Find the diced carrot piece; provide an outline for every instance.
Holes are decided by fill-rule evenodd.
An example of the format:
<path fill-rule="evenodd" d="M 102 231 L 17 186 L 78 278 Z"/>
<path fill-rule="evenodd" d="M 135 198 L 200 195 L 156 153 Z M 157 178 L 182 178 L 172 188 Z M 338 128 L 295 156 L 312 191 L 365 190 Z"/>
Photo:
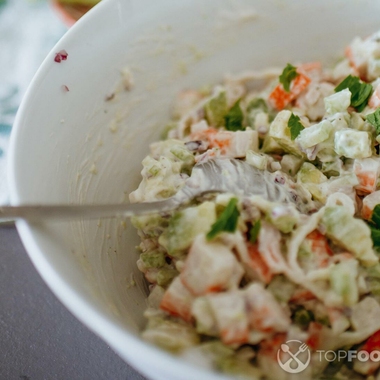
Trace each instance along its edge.
<path fill-rule="evenodd" d="M 272 105 L 272 106 L 278 110 L 282 110 L 291 102 L 296 99 L 299 94 L 308 86 L 311 81 L 309 77 L 302 73 L 298 73 L 298 75 L 292 82 L 290 86 L 290 91 L 288 92 L 284 89 L 282 83 L 278 84 L 269 96 L 269 101 Z"/>
<path fill-rule="evenodd" d="M 248 243 L 247 245 L 249 257 L 250 260 L 248 264 L 251 269 L 255 272 L 261 281 L 262 281 L 266 284 L 269 284 L 273 277 L 273 275 L 265 261 L 263 260 L 258 248 L 258 244 L 254 244 Z"/>
<path fill-rule="evenodd" d="M 269 97 L 269 100 L 273 107 L 279 110 L 280 110 L 284 109 L 286 105 L 290 103 L 294 98 L 294 97 L 291 92 L 286 92 L 281 84 L 278 84 L 272 92 Z"/>
<path fill-rule="evenodd" d="M 162 299 L 160 304 L 160 308 L 173 316 L 179 317 L 183 319 L 187 322 L 190 322 L 192 319 L 191 310 L 191 306 L 194 298 L 189 291 L 183 284 L 179 276 L 172 281 L 169 287 L 166 291 Z"/>

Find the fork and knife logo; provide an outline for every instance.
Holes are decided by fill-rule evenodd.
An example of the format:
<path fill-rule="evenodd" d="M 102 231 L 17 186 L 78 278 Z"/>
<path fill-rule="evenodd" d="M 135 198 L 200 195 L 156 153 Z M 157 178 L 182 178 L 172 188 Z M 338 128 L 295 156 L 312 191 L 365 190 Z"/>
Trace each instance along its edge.
<path fill-rule="evenodd" d="M 281 368 L 285 371 L 289 373 L 299 373 L 306 369 L 310 362 L 311 358 L 311 354 L 307 344 L 297 340 L 288 340 L 285 344 L 281 344 L 281 348 L 277 351 L 277 360 Z M 293 348 L 295 345 L 293 342 L 299 343 L 299 347 L 297 352 L 293 354 L 289 345 L 289 343 L 293 343 L 291 345 Z M 302 353 L 307 351 L 308 356 L 306 362 L 301 361 L 298 356 Z M 291 357 L 284 363 L 281 360 L 281 352 L 286 353 Z M 291 366 L 292 363 L 292 368 Z"/>

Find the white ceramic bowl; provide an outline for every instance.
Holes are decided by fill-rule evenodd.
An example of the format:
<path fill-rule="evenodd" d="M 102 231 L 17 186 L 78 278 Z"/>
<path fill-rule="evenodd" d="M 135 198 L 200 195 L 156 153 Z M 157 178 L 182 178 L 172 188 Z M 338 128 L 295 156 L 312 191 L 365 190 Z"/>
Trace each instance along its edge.
<path fill-rule="evenodd" d="M 169 116 L 170 107 L 176 93 L 182 89 L 218 82 L 226 72 L 236 72 L 246 69 L 259 69 L 275 65 L 282 67 L 288 62 L 320 60 L 327 62 L 341 55 L 344 47 L 355 35 L 366 36 L 379 28 L 380 2 L 369 1 L 323 0 L 314 1 L 296 0 L 259 0 L 253 1 L 205 0 L 105 0 L 83 17 L 61 40 L 45 60 L 33 81 L 20 108 L 12 134 L 9 173 L 12 204 L 35 203 L 92 203 L 123 202 L 138 183 L 141 161 L 148 151 L 148 143 L 158 139 Z M 145 308 L 146 286 L 135 264 L 137 257 L 134 247 L 138 242 L 136 233 L 129 223 L 118 220 L 31 224 L 20 221 L 17 226 L 26 248 L 35 266 L 51 289 L 73 314 L 103 339 L 123 358 L 151 379 L 171 380 L 216 379 L 220 376 L 186 363 L 142 341 L 138 333 L 144 324 L 142 313 Z M 122 91 L 111 101 L 105 103 L 105 97 L 117 88 L 121 78 L 120 70 L 128 65 L 135 79 L 132 91 Z M 54 62 L 55 53 L 65 48 L 69 55 L 67 61 Z M 137 286 L 129 286 L 132 272 Z"/>

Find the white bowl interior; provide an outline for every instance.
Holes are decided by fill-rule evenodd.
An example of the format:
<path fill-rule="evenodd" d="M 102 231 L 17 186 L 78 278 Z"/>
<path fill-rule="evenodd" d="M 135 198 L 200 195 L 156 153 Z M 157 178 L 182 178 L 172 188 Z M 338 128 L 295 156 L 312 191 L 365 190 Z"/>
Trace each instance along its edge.
<path fill-rule="evenodd" d="M 157 2 L 150 0 L 106 0 L 93 9 L 68 32 L 46 59 L 32 83 L 21 107 L 12 135 L 10 165 L 11 200 L 13 204 L 30 203 L 100 203 L 123 202 L 139 182 L 142 158 L 147 154 L 149 143 L 158 139 L 170 115 L 170 108 L 176 93 L 183 89 L 218 83 L 225 73 L 276 66 L 284 67 L 287 62 L 321 60 L 328 63 L 342 55 L 344 46 L 356 35 L 366 36 L 379 28 L 380 2 L 369 1 L 321 0 L 315 2 L 268 0 L 245 1 L 213 0 L 168 0 Z M 128 221 L 116 219 L 112 220 L 36 224 L 18 223 L 19 231 L 32 260 L 44 279 L 65 305 L 78 317 L 142 372 L 156 379 L 192 379 L 195 372 L 184 371 L 184 364 L 169 357 L 135 339 L 144 324 L 142 313 L 145 308 L 146 286 L 135 264 L 138 257 L 134 247 L 138 244 L 137 234 Z M 129 91 L 120 90 L 121 69 L 129 67 L 134 79 L 134 88 Z M 64 48 L 69 54 L 67 61 L 54 62 L 55 53 Z M 105 97 L 116 90 L 114 100 L 106 102 Z M 211 374 L 202 373 L 202 379 L 214 378 Z M 130 286 L 133 275 L 136 286 Z M 169 367 L 166 360 L 173 360 Z"/>

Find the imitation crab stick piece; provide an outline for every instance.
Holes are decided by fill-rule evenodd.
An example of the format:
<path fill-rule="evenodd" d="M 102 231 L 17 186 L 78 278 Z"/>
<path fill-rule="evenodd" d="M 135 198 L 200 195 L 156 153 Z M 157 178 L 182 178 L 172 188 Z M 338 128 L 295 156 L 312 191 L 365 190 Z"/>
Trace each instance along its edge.
<path fill-rule="evenodd" d="M 251 270 L 254 274 L 254 276 L 266 284 L 269 284 L 273 277 L 273 274 L 270 269 L 266 263 L 263 259 L 261 254 L 258 248 L 258 244 L 253 244 L 248 242 L 247 246 L 248 252 L 248 259 L 247 263 L 246 263 Z"/>
<path fill-rule="evenodd" d="M 361 361 L 357 359 L 354 362 L 354 370 L 364 375 L 370 375 L 374 373 L 380 366 L 380 361 L 374 361 L 370 359 L 366 361 Z M 380 329 L 368 339 L 358 350 L 361 351 L 365 351 L 370 354 L 374 351 L 380 351 Z M 379 353 L 375 353 L 375 358 L 379 359 Z"/>
<path fill-rule="evenodd" d="M 333 333 L 337 335 L 342 333 L 350 327 L 350 323 L 347 317 L 343 314 L 343 310 L 342 309 L 334 308 L 327 308 L 327 312 Z"/>
<path fill-rule="evenodd" d="M 345 55 L 347 58 L 350 65 L 361 78 L 363 78 L 365 73 L 365 69 L 364 64 L 365 66 L 365 61 L 361 60 L 358 60 L 355 56 L 353 50 L 351 46 L 347 46 L 344 51 Z"/>
<path fill-rule="evenodd" d="M 195 141 L 203 141 L 208 148 L 210 149 L 214 148 L 219 150 L 220 155 L 229 157 L 238 158 L 245 157 L 247 151 L 250 150 L 258 151 L 258 135 L 257 131 L 252 130 L 238 131 L 234 132 L 230 131 L 220 131 L 214 128 L 208 128 L 208 129 L 193 133 L 190 138 Z"/>
<path fill-rule="evenodd" d="M 279 231 L 270 224 L 262 221 L 258 239 L 259 243 L 258 250 L 263 260 L 266 264 L 272 273 L 276 274 L 278 273 L 282 273 L 286 270 L 287 266 L 281 251 L 281 235 Z"/>
<path fill-rule="evenodd" d="M 177 97 L 173 112 L 174 116 L 180 118 L 193 109 L 196 105 L 198 103 L 203 99 L 203 96 L 201 92 L 195 90 L 189 89 L 190 90 L 185 90 L 179 93 Z"/>
<path fill-rule="evenodd" d="M 379 84 L 374 91 L 369 100 L 368 105 L 372 108 L 376 109 L 376 108 L 380 107 L 380 84 Z"/>
<path fill-rule="evenodd" d="M 312 322 L 309 324 L 308 333 L 309 337 L 308 338 L 306 342 L 306 343 L 310 349 L 315 350 L 319 347 L 320 343 L 320 334 L 323 327 L 323 325 L 317 322 Z"/>
<path fill-rule="evenodd" d="M 190 249 L 180 276 L 183 283 L 190 291 L 193 295 L 202 295 L 213 292 L 217 292 L 223 290 L 237 288 L 245 271 L 242 267 L 231 250 L 223 244 L 218 242 L 207 242 L 203 235 L 198 235 L 195 239 Z"/>
<path fill-rule="evenodd" d="M 281 344 L 285 343 L 287 339 L 287 334 L 283 333 L 279 333 L 274 335 L 273 336 L 273 337 L 263 340 L 260 344 L 260 354 L 271 357 L 276 358 L 277 358 L 277 353 L 280 348 L 281 348 Z"/>
<path fill-rule="evenodd" d="M 302 64 L 300 64 L 297 68 L 297 72 L 306 75 L 311 81 L 320 82 L 322 75 L 322 66 L 321 62 L 317 61 L 313 61 L 315 62 L 309 62 Z"/>
<path fill-rule="evenodd" d="M 247 288 L 245 292 L 248 311 L 248 317 L 250 325 L 253 329 L 264 332 L 286 332 L 292 322 L 289 317 L 270 292 L 265 289 L 260 283 L 254 283 Z"/>
<path fill-rule="evenodd" d="M 380 159 L 370 157 L 370 158 L 359 159 L 355 159 L 353 168 L 354 172 L 358 179 L 359 183 L 355 188 L 360 192 L 366 194 L 374 192 L 376 189 L 377 181 L 379 177 L 380 173 Z"/>
<path fill-rule="evenodd" d="M 326 237 L 317 230 L 312 231 L 306 238 L 306 243 L 310 243 L 310 248 L 316 260 L 316 265 L 317 263 L 318 268 L 322 268 L 327 267 L 329 263 L 329 259 L 333 254 L 333 253 L 328 244 Z"/>
<path fill-rule="evenodd" d="M 290 91 L 288 92 L 286 91 L 281 83 L 276 86 L 269 96 L 269 101 L 273 107 L 279 110 L 283 109 L 290 103 L 297 98 L 298 95 L 303 91 L 304 91 L 311 81 L 309 77 L 299 71 L 297 77 L 291 82 L 290 87 Z"/>
<path fill-rule="evenodd" d="M 316 297 L 311 291 L 304 289 L 299 289 L 295 291 L 290 300 L 291 303 L 301 304 L 304 302 L 305 302 L 316 299 Z"/>
<path fill-rule="evenodd" d="M 172 282 L 168 288 L 165 292 L 160 304 L 160 308 L 173 316 L 179 317 L 188 322 L 192 321 L 191 309 L 194 298 L 187 288 L 183 284 L 179 276 L 172 281 Z"/>
<path fill-rule="evenodd" d="M 322 68 L 322 66 L 321 62 L 317 61 L 313 61 L 315 62 L 310 62 L 304 63 L 298 66 L 297 71 L 301 72 L 302 73 L 319 72 L 321 72 Z"/>
<path fill-rule="evenodd" d="M 243 344 L 248 342 L 249 336 L 248 320 L 246 310 L 245 300 L 241 291 L 232 291 L 230 292 L 220 293 L 207 296 L 214 314 L 222 341 L 226 344 Z"/>

